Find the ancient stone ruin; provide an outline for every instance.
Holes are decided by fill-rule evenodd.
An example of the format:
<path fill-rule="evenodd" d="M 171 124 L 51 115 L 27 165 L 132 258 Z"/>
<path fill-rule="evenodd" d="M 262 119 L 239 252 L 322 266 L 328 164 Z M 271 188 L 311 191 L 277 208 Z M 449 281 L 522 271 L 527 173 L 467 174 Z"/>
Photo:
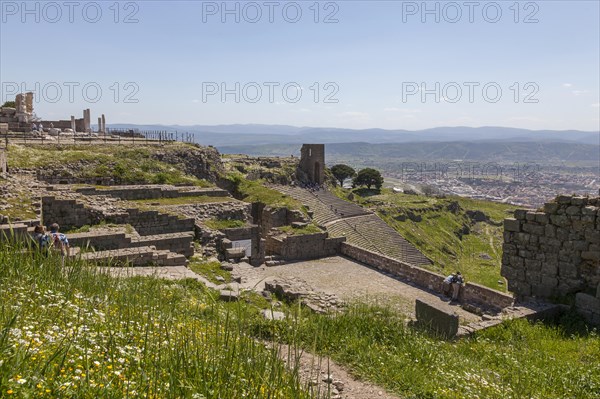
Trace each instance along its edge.
<path fill-rule="evenodd" d="M 33 119 L 34 114 L 33 111 L 33 92 L 29 92 L 24 94 L 22 93 L 17 95 L 15 99 L 15 107 L 4 107 L 0 108 L 0 131 L 5 134 L 9 131 L 30 131 L 30 123 Z"/>
<path fill-rule="evenodd" d="M 4 107 L 0 108 L 0 133 L 5 134 L 9 132 L 22 133 L 29 133 L 33 131 L 33 123 L 42 124 L 44 130 L 52 135 L 56 135 L 61 131 L 69 129 L 74 133 L 91 133 L 91 113 L 90 109 L 83 109 L 83 118 L 76 118 L 72 115 L 69 120 L 46 120 L 38 118 L 35 114 L 33 105 L 34 99 L 34 92 L 17 94 L 15 98 L 15 108 L 9 107 Z M 98 131 L 102 133 L 106 133 L 106 119 L 103 114 L 99 119 Z"/>
<path fill-rule="evenodd" d="M 93 231 L 68 232 L 73 246 L 82 249 L 77 256 L 98 263 L 184 267 L 193 255 L 222 262 L 222 267 L 232 268 L 235 264 L 266 269 L 287 263 L 340 255 L 349 260 L 379 271 L 384 275 L 404 282 L 436 296 L 443 297 L 443 275 L 427 269 L 431 261 L 374 213 L 353 203 L 342 200 L 326 189 L 313 185 L 323 183 L 324 145 L 304 145 L 296 178 L 298 184 L 270 184 L 268 188 L 295 199 L 302 209 L 269 206 L 260 202 L 249 203 L 233 197 L 231 188 L 155 185 L 144 184 L 124 186 L 107 178 L 105 182 L 74 175 L 72 168 L 61 170 L 53 169 L 48 176 L 33 170 L 22 170 L 31 178 L 31 186 L 39 185 L 41 221 L 24 221 L 0 228 L 0 233 L 26 235 L 36 223 L 58 222 L 66 230 L 93 226 Z M 504 251 L 502 274 L 508 279 L 510 291 L 516 294 L 520 306 L 514 306 L 515 299 L 512 295 L 469 282 L 462 288 L 458 302 L 464 311 L 485 319 L 481 323 L 456 326 L 457 318 L 435 302 L 427 304 L 420 303 L 416 310 L 425 325 L 431 325 L 448 336 L 461 336 L 500 323 L 505 312 L 517 314 L 523 310 L 523 303 L 533 297 L 543 300 L 573 294 L 580 312 L 593 324 L 599 321 L 600 286 L 599 253 L 600 246 L 599 215 L 600 199 L 562 196 L 544 207 L 544 211 L 516 211 L 514 219 L 505 220 Z M 159 150 L 152 156 L 161 161 L 181 166 L 186 173 L 216 183 L 225 170 L 215 149 L 192 147 L 173 151 Z M 263 178 L 283 165 L 279 161 L 262 159 L 258 178 Z M 231 160 L 239 172 L 256 170 L 248 158 Z M 209 222 L 234 220 L 242 227 L 211 227 Z M 531 307 L 521 314 L 527 316 L 539 311 Z M 313 290 L 303 285 L 308 297 Z"/>
<path fill-rule="evenodd" d="M 300 180 L 307 183 L 323 184 L 325 180 L 325 175 L 324 171 L 325 165 L 325 148 L 324 144 L 303 144 L 301 150 L 301 157 L 298 168 L 299 181 Z"/>
<path fill-rule="evenodd" d="M 541 211 L 529 210 L 517 210 L 513 218 L 506 219 L 504 223 L 505 230 L 501 273 L 508 281 L 508 289 L 518 297 L 534 297 L 548 299 L 557 299 L 575 295 L 576 309 L 593 324 L 600 325 L 600 197 L 592 198 L 561 195 L 551 202 L 545 204 Z"/>

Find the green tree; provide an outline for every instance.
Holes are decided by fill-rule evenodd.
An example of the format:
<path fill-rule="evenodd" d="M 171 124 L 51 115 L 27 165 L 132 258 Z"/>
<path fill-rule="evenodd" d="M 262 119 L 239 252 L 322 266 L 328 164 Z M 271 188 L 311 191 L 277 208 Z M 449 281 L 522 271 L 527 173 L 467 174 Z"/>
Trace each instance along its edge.
<path fill-rule="evenodd" d="M 359 171 L 357 175 L 353 181 L 353 185 L 358 186 L 367 186 L 368 189 L 371 189 L 371 186 L 375 186 L 379 190 L 383 183 L 383 178 L 380 173 L 380 172 L 374 169 L 370 168 L 366 168 Z"/>
<path fill-rule="evenodd" d="M 16 105 L 15 101 L 7 101 L 1 106 L 4 107 L 15 108 L 16 106 Z"/>
<path fill-rule="evenodd" d="M 344 180 L 348 178 L 354 177 L 356 174 L 355 170 L 351 167 L 347 165 L 343 164 L 337 164 L 332 166 L 330 170 L 337 181 L 338 179 L 340 186 L 344 186 L 343 185 Z"/>

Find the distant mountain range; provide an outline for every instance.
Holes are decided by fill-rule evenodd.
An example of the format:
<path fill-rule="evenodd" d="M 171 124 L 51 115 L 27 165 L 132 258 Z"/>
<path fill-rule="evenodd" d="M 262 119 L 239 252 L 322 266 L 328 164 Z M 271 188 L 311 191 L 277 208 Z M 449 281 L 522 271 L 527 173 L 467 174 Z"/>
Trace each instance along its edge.
<path fill-rule="evenodd" d="M 573 142 L 493 141 L 484 141 L 468 142 L 464 141 L 442 142 L 432 142 L 382 143 L 377 144 L 369 143 L 330 143 L 325 146 L 326 158 L 330 162 L 342 162 L 355 165 L 368 163 L 379 166 L 389 163 L 395 163 L 408 161 L 431 162 L 445 161 L 510 163 L 515 162 L 532 162 L 548 165 L 583 165 L 592 166 L 596 165 L 600 170 L 600 146 L 591 144 Z M 222 153 L 237 154 L 247 154 L 253 156 L 282 156 L 299 155 L 300 146 L 296 144 L 269 144 L 265 145 L 251 145 L 223 146 L 217 147 Z"/>
<path fill-rule="evenodd" d="M 283 125 L 261 125 L 257 124 L 237 125 L 219 125 L 215 126 L 201 125 L 182 126 L 178 125 L 150 125 L 110 124 L 109 128 L 118 128 L 148 130 L 160 130 L 172 132 L 186 132 L 194 134 L 198 143 L 215 146 L 219 148 L 233 146 L 316 143 L 354 143 L 358 142 L 372 144 L 422 142 L 481 142 L 485 141 L 500 142 L 556 142 L 590 144 L 600 145 L 600 132 L 591 132 L 572 130 L 561 131 L 549 130 L 540 130 L 536 131 L 524 129 L 499 127 L 441 127 L 416 131 L 402 130 L 368 129 L 359 130 L 353 129 L 306 127 L 298 127 Z"/>

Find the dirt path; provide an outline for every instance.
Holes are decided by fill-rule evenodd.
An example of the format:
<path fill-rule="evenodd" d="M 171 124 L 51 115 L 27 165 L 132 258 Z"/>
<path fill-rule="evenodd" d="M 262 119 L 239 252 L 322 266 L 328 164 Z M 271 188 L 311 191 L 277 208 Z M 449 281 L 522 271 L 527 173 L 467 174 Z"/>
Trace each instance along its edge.
<path fill-rule="evenodd" d="M 290 369 L 297 369 L 303 386 L 309 386 L 309 390 L 316 398 L 339 399 L 400 399 L 400 397 L 391 394 L 384 389 L 376 385 L 363 381 L 355 379 L 345 368 L 337 364 L 328 358 L 321 357 L 305 352 L 295 353 L 288 345 L 279 345 L 279 356 L 286 363 Z"/>
<path fill-rule="evenodd" d="M 305 352 L 296 353 L 289 345 L 279 344 L 279 356 L 287 364 L 290 369 L 297 369 L 303 386 L 307 386 L 315 398 L 324 399 L 401 399 L 389 393 L 383 388 L 365 381 L 358 380 L 345 368 L 337 364 L 328 358 L 318 356 Z M 184 278 L 194 278 L 217 289 L 215 285 L 184 267 L 136 267 L 134 268 L 100 268 L 114 276 L 124 277 L 141 276 L 154 276 L 160 278 L 176 280 Z M 298 264 L 283 266 L 276 268 L 254 268 L 248 265 L 241 264 L 237 267 L 247 267 L 246 271 L 248 275 L 252 275 L 252 284 L 259 285 L 255 288 L 260 289 L 260 281 L 269 278 L 269 271 L 285 272 L 293 269 L 292 266 L 298 266 Z M 301 272 L 302 276 L 306 277 L 306 273 L 313 273 L 310 269 L 297 268 L 294 272 Z M 335 262 L 335 258 L 327 258 L 328 262 L 339 263 Z M 240 284 L 237 289 L 243 288 Z M 310 266 L 315 266 L 313 261 Z"/>

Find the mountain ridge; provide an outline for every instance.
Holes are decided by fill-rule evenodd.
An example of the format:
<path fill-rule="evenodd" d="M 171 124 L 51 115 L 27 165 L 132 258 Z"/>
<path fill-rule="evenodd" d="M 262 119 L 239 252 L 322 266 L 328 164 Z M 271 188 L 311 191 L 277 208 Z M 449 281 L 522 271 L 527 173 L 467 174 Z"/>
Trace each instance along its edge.
<path fill-rule="evenodd" d="M 149 130 L 165 130 L 171 132 L 186 132 L 194 134 L 197 142 L 207 145 L 222 146 L 232 145 L 299 144 L 308 142 L 329 143 L 356 142 L 362 141 L 370 143 L 401 143 L 423 141 L 433 141 L 438 142 L 445 141 L 540 141 L 573 142 L 591 144 L 600 144 L 600 132 L 572 130 L 531 130 L 525 129 L 487 126 L 479 127 L 439 127 L 414 131 L 401 129 L 391 130 L 378 128 L 364 129 L 331 128 L 317 127 L 298 127 L 286 125 L 237 124 L 227 125 L 160 125 L 110 124 L 110 128 Z"/>

